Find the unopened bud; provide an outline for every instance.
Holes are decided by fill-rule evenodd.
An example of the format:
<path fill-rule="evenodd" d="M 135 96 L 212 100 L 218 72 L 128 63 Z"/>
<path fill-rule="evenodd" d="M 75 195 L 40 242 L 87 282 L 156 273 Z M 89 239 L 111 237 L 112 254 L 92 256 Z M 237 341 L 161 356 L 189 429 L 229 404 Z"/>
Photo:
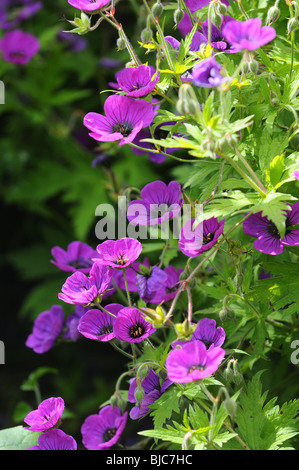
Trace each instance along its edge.
<path fill-rule="evenodd" d="M 223 4 L 225 3 L 219 2 L 218 5 L 218 10 L 220 15 L 226 15 L 227 11 L 228 7 L 227 9 L 227 5 Z"/>
<path fill-rule="evenodd" d="M 221 15 L 216 9 L 212 9 L 211 19 L 213 24 L 218 28 L 221 26 L 222 22 L 222 17 Z"/>
<path fill-rule="evenodd" d="M 255 60 L 254 59 L 250 61 L 249 66 L 251 72 L 255 74 L 258 72 L 259 68 L 259 63 Z"/>
<path fill-rule="evenodd" d="M 299 24 L 298 19 L 297 20 L 294 16 L 293 18 L 290 18 L 287 24 L 287 30 L 288 34 L 296 30 Z"/>
<path fill-rule="evenodd" d="M 147 43 L 151 42 L 152 38 L 153 38 L 153 34 L 151 29 L 147 27 L 148 28 L 143 29 L 141 33 L 141 40 L 143 44 L 147 44 Z"/>
<path fill-rule="evenodd" d="M 174 22 L 177 26 L 183 18 L 184 16 L 184 11 L 180 9 L 178 9 L 174 11 L 173 20 L 174 18 Z"/>
<path fill-rule="evenodd" d="M 137 405 L 141 403 L 144 397 L 144 390 L 141 388 L 136 388 L 134 395 Z"/>
<path fill-rule="evenodd" d="M 226 398 L 223 402 L 223 406 L 227 412 L 229 416 L 233 418 L 233 420 L 236 416 L 237 406 L 236 402 L 232 399 L 230 398 Z"/>
<path fill-rule="evenodd" d="M 152 10 L 152 14 L 157 17 L 160 17 L 163 12 L 164 8 L 160 1 L 161 0 L 159 0 L 153 5 Z"/>
<path fill-rule="evenodd" d="M 117 40 L 116 44 L 117 46 L 117 48 L 120 52 L 120 50 L 124 50 L 126 48 L 126 44 L 124 40 L 124 39 L 119 37 Z"/>
<path fill-rule="evenodd" d="M 112 407 L 116 407 L 120 409 L 123 414 L 125 410 L 127 405 L 126 401 L 124 399 L 121 394 L 117 389 L 113 395 L 112 395 L 110 399 L 110 403 Z"/>
<path fill-rule="evenodd" d="M 267 17 L 267 23 L 269 24 L 273 24 L 278 19 L 280 15 L 280 11 L 278 7 L 275 5 L 268 10 Z"/>

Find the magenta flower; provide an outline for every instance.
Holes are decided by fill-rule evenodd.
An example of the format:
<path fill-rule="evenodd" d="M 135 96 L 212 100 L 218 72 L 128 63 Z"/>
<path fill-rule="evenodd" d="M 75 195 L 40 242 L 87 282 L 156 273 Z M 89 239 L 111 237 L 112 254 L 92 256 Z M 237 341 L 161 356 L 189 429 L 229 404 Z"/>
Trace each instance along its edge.
<path fill-rule="evenodd" d="M 75 305 L 75 307 L 74 312 L 70 314 L 67 318 L 65 322 L 65 325 L 64 338 L 68 340 L 77 341 L 80 335 L 79 331 L 78 330 L 78 325 L 81 317 L 87 312 L 89 308 L 88 307 L 84 307 L 81 305 Z"/>
<path fill-rule="evenodd" d="M 68 245 L 67 250 L 65 250 L 57 246 L 52 248 L 51 253 L 54 259 L 50 261 L 60 269 L 64 271 L 70 272 L 74 272 L 79 271 L 85 273 L 89 273 L 91 268 L 93 264 L 92 258 L 96 258 L 97 254 L 96 250 L 95 250 L 85 243 L 78 241 L 73 241 Z"/>
<path fill-rule="evenodd" d="M 224 16 L 220 28 L 216 27 L 212 22 L 211 27 L 211 46 L 215 49 L 226 52 L 231 52 L 231 46 L 229 42 L 224 38 L 223 33 L 223 27 L 231 21 L 235 19 L 229 16 Z M 206 43 L 208 43 L 209 27 L 209 23 L 207 18 L 202 25 L 203 36 L 204 35 L 206 39 Z"/>
<path fill-rule="evenodd" d="M 187 6 L 192 13 L 210 4 L 212 0 L 185 0 Z M 222 2 L 228 6 L 229 4 L 229 0 L 221 0 Z"/>
<path fill-rule="evenodd" d="M 192 69 L 192 80 L 195 86 L 210 88 L 214 87 L 218 87 L 227 82 L 229 79 L 228 77 L 224 77 L 222 73 L 223 68 L 215 59 L 214 57 L 210 57 L 203 60 L 197 65 Z"/>
<path fill-rule="evenodd" d="M 145 96 L 152 92 L 159 80 L 159 75 L 153 67 L 145 65 L 141 65 L 135 68 L 131 67 L 126 68 L 116 73 L 117 89 L 125 92 L 127 96 L 136 98 L 140 97 Z"/>
<path fill-rule="evenodd" d="M 221 326 L 217 327 L 215 319 L 206 318 L 202 318 L 198 323 L 194 331 L 190 341 L 202 341 L 205 345 L 207 349 L 209 349 L 222 346 L 225 340 L 225 331 Z M 182 341 L 178 340 L 179 341 L 175 341 L 170 345 L 175 348 L 177 345 L 181 346 L 187 343 L 186 341 Z"/>
<path fill-rule="evenodd" d="M 193 36 L 190 46 L 190 50 L 193 51 L 199 51 L 201 44 L 203 44 L 207 42 L 205 36 L 201 33 L 197 31 L 196 31 Z M 178 40 L 171 36 L 165 36 L 165 40 L 169 43 L 174 50 L 179 51 L 180 45 L 182 44 Z M 192 25 L 190 20 L 191 28 L 190 32 L 192 29 Z"/>
<path fill-rule="evenodd" d="M 108 405 L 101 409 L 98 414 L 94 414 L 87 417 L 81 427 L 82 441 L 87 450 L 106 450 L 113 446 L 119 440 L 126 425 L 128 412 L 126 412 L 122 415 L 119 408 Z"/>
<path fill-rule="evenodd" d="M 77 443 L 73 437 L 65 433 L 59 429 L 51 429 L 41 434 L 38 438 L 38 445 L 30 447 L 26 450 L 77 450 Z"/>
<path fill-rule="evenodd" d="M 25 343 L 26 346 L 32 349 L 36 354 L 42 354 L 50 350 L 53 346 L 57 338 L 60 334 L 62 332 L 64 320 L 64 313 L 62 307 L 58 305 L 53 305 L 49 310 L 45 311 L 38 315 L 34 322 L 32 333 L 28 337 Z"/>
<path fill-rule="evenodd" d="M 295 170 L 293 173 L 296 180 L 299 180 L 299 170 Z"/>
<path fill-rule="evenodd" d="M 40 45 L 39 41 L 36 37 L 29 33 L 23 32 L 19 30 L 15 30 L 8 32 L 1 38 L 0 43 L 0 49 L 2 53 L 3 59 L 7 62 L 14 63 L 20 65 L 24 65 L 28 63 L 32 58 L 39 51 Z"/>
<path fill-rule="evenodd" d="M 112 0 L 68 0 L 68 3 L 72 6 L 82 11 L 90 11 L 90 12 L 98 10 L 102 8 L 108 4 Z"/>
<path fill-rule="evenodd" d="M 90 271 L 89 277 L 80 272 L 76 272 L 69 276 L 62 287 L 62 293 L 58 293 L 58 298 L 66 303 L 73 304 L 86 305 L 91 303 L 95 300 L 101 300 L 104 293 L 110 286 L 113 272 L 109 267 L 94 263 Z"/>
<path fill-rule="evenodd" d="M 141 191 L 141 199 L 135 200 L 129 204 L 127 212 L 127 217 L 131 225 L 156 225 L 176 216 L 181 210 L 183 202 L 181 195 L 181 185 L 175 181 L 171 181 L 168 185 L 161 181 L 156 181 L 145 185 Z"/>
<path fill-rule="evenodd" d="M 0 29 L 11 29 L 17 27 L 19 23 L 28 18 L 32 16 L 39 11 L 42 7 L 42 2 L 38 1 L 28 0 L 1 0 L 0 11 Z"/>
<path fill-rule="evenodd" d="M 105 100 L 104 108 L 105 116 L 92 112 L 88 113 L 84 118 L 84 124 L 88 129 L 92 131 L 89 135 L 96 140 L 101 142 L 112 141 L 120 141 L 119 144 L 122 145 L 133 141 L 136 136 L 141 129 L 150 125 L 153 121 L 154 115 L 153 105 L 147 101 L 139 100 L 134 100 L 133 98 L 121 95 L 112 95 Z"/>
<path fill-rule="evenodd" d="M 132 307 L 126 307 L 119 311 L 116 320 L 114 324 L 114 333 L 116 338 L 121 341 L 125 341 L 131 343 L 137 343 L 141 342 L 156 331 L 149 322 L 146 321 L 143 314 L 136 308 Z"/>
<path fill-rule="evenodd" d="M 142 140 L 154 138 L 158 140 L 161 139 L 165 139 L 170 135 L 170 131 L 165 129 L 166 127 L 173 126 L 176 124 L 174 121 L 170 121 L 159 124 L 154 128 L 153 136 L 149 128 L 143 129 L 138 133 L 132 143 L 142 148 L 136 148 L 132 145 L 132 151 L 137 155 L 148 154 L 150 161 L 159 164 L 163 163 L 166 160 L 167 156 L 163 154 L 153 153 L 152 154 L 151 150 L 157 150 L 155 145 L 149 142 L 145 142 Z M 178 150 L 182 150 L 179 148 L 161 148 L 165 153 L 170 154 Z M 173 133 L 173 136 L 179 137 L 181 135 L 177 133 Z"/>
<path fill-rule="evenodd" d="M 39 404 L 37 409 L 32 411 L 25 417 L 24 422 L 29 426 L 24 428 L 34 432 L 41 432 L 46 431 L 54 427 L 61 417 L 64 410 L 64 399 L 60 398 L 51 397 L 43 401 Z"/>
<path fill-rule="evenodd" d="M 113 268 L 118 268 L 122 269 L 126 268 L 136 261 L 141 253 L 142 249 L 142 245 L 137 239 L 126 237 L 115 241 L 113 240 L 108 240 L 102 243 L 97 246 L 97 250 L 99 257 L 95 260 L 100 264 L 109 266 Z"/>
<path fill-rule="evenodd" d="M 159 304 L 163 302 L 166 302 L 174 298 L 179 287 L 180 275 L 184 270 L 180 268 L 176 269 L 170 265 L 163 269 L 163 272 L 168 275 L 166 280 L 155 293 L 150 302 L 155 304 Z"/>
<path fill-rule="evenodd" d="M 148 274 L 137 274 L 136 278 L 137 282 L 137 291 L 141 299 L 145 302 L 150 302 L 154 298 L 156 294 L 166 282 L 168 278 L 168 275 L 162 269 L 157 266 L 153 266 L 149 271 Z"/>
<path fill-rule="evenodd" d="M 172 383 L 169 379 L 164 380 L 160 385 L 160 377 L 154 370 L 150 370 L 146 377 L 141 381 L 141 386 L 144 392 L 144 397 L 141 402 L 132 408 L 130 412 L 130 418 L 134 420 L 138 419 L 146 415 L 150 410 L 149 406 L 155 402 L 165 391 Z M 137 386 L 137 378 L 133 378 L 135 379 L 131 379 L 128 394 L 128 401 L 131 403 L 136 403 L 135 393 Z"/>
<path fill-rule="evenodd" d="M 215 347 L 207 350 L 205 345 L 202 341 L 198 341 L 189 341 L 180 348 L 173 349 L 169 354 L 166 360 L 166 367 L 169 379 L 173 382 L 178 383 L 188 383 L 208 377 L 216 372 L 225 355 L 225 351 L 220 347 Z"/>
<path fill-rule="evenodd" d="M 225 39 L 231 46 L 230 52 L 253 51 L 270 42 L 276 37 L 276 32 L 274 28 L 270 26 L 262 26 L 262 22 L 260 18 L 254 18 L 243 22 L 235 20 L 227 23 L 223 29 L 223 35 Z"/>
<path fill-rule="evenodd" d="M 109 341 L 115 338 L 113 330 L 114 325 L 118 312 L 124 308 L 124 306 L 120 304 L 114 303 L 116 304 L 111 304 L 104 307 L 106 311 L 110 312 L 112 315 L 98 309 L 92 309 L 87 311 L 80 320 L 78 326 L 78 330 L 81 334 L 87 338 L 94 340 L 105 342 Z"/>
<path fill-rule="evenodd" d="M 225 220 L 219 222 L 214 216 L 211 219 L 205 220 L 197 225 L 194 230 L 192 229 L 195 219 L 191 219 L 185 224 L 181 230 L 179 240 L 179 247 L 182 252 L 186 255 L 190 257 L 195 257 L 208 250 L 214 246 L 217 241 L 219 237 L 223 232 Z"/>
<path fill-rule="evenodd" d="M 284 250 L 284 246 L 299 246 L 299 230 L 291 228 L 299 223 L 299 201 L 293 205 L 289 211 L 286 211 L 286 232 L 284 237 L 282 240 L 277 228 L 273 222 L 266 217 L 262 217 L 262 212 L 251 214 L 243 223 L 243 227 L 245 234 L 258 238 L 253 243 L 254 248 L 263 253 L 271 255 L 280 255 Z"/>

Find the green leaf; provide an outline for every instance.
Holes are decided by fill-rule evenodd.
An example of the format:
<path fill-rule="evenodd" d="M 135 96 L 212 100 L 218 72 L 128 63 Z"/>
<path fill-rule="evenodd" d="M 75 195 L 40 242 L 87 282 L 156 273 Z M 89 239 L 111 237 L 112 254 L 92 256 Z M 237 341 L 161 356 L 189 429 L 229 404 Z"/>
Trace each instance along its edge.
<path fill-rule="evenodd" d="M 24 381 L 21 386 L 21 390 L 30 391 L 31 391 L 35 390 L 38 380 L 45 375 L 50 373 L 52 374 L 56 374 L 58 373 L 58 369 L 50 367 L 40 367 L 33 372 L 28 376 L 27 380 Z"/>
<path fill-rule="evenodd" d="M 177 387 L 173 386 L 166 390 L 166 392 L 162 394 L 160 398 L 153 403 L 155 404 L 150 405 L 151 413 L 149 414 L 153 417 L 155 429 L 160 428 L 164 425 L 167 420 L 171 418 L 171 417 L 174 412 L 179 413 L 179 399 L 181 395 L 181 391 Z"/>
<path fill-rule="evenodd" d="M 283 154 L 281 155 L 277 155 L 271 162 L 269 166 L 270 167 L 266 169 L 266 179 L 269 184 L 273 187 L 275 187 L 279 182 L 282 176 L 284 169 L 284 156 Z"/>
<path fill-rule="evenodd" d="M 38 438 L 41 433 L 34 432 L 27 430 L 22 426 L 17 426 L 10 428 L 0 430 L 0 451 L 5 450 L 26 450 L 30 447 L 38 445 Z"/>

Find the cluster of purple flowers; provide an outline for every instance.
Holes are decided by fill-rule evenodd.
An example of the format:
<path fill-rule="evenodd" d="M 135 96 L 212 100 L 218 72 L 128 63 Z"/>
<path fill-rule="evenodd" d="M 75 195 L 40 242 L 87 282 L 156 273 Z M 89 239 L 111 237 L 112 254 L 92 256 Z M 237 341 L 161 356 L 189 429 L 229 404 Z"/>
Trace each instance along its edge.
<path fill-rule="evenodd" d="M 37 54 L 40 48 L 40 42 L 33 34 L 19 30 L 19 24 L 39 11 L 42 7 L 42 2 L 31 0 L 23 0 L 19 1 L 11 0 L 2 0 L 0 7 L 0 28 L 6 32 L 0 40 L 0 50 L 4 61 L 20 65 L 25 65 Z"/>

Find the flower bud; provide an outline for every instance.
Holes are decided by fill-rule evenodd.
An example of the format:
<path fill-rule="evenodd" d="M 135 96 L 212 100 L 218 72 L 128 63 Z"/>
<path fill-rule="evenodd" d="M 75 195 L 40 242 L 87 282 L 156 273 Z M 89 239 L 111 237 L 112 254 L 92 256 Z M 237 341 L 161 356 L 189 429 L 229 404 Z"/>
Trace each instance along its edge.
<path fill-rule="evenodd" d="M 223 402 L 223 406 L 227 412 L 229 416 L 235 419 L 236 416 L 237 406 L 236 402 L 231 398 L 226 398 Z"/>
<path fill-rule="evenodd" d="M 159 0 L 153 5 L 152 10 L 152 14 L 157 17 L 160 17 L 163 12 L 164 8 L 160 1 L 161 0 Z"/>
<path fill-rule="evenodd" d="M 151 28 L 147 27 L 148 28 L 143 29 L 141 33 L 141 40 L 143 44 L 146 44 L 152 41 L 153 36 Z"/>
<path fill-rule="evenodd" d="M 137 405 L 139 405 L 142 401 L 144 397 L 144 391 L 141 384 L 141 380 L 137 378 L 137 386 L 135 390 L 134 395 Z"/>
<path fill-rule="evenodd" d="M 254 59 L 252 59 L 249 64 L 250 71 L 255 74 L 258 72 L 259 68 L 259 63 Z"/>
<path fill-rule="evenodd" d="M 296 30 L 299 24 L 298 19 L 294 17 L 292 18 L 290 18 L 287 24 L 287 30 L 288 34 Z"/>
<path fill-rule="evenodd" d="M 275 5 L 271 7 L 270 8 L 267 13 L 267 24 L 273 24 L 278 19 L 280 15 L 280 11 L 278 7 Z"/>
<path fill-rule="evenodd" d="M 110 403 L 112 407 L 116 407 L 120 409 L 122 413 L 124 413 L 127 405 L 127 403 L 124 399 L 121 394 L 118 390 L 116 390 L 110 399 Z"/>
<path fill-rule="evenodd" d="M 223 4 L 225 3 L 219 2 L 218 5 L 218 10 L 220 15 L 226 15 L 227 13 L 227 5 Z"/>
<path fill-rule="evenodd" d="M 178 9 L 174 11 L 174 15 L 173 16 L 174 22 L 176 25 L 183 19 L 184 15 L 184 11 L 180 9 Z"/>
<path fill-rule="evenodd" d="M 126 44 L 124 40 L 124 39 L 119 37 L 117 40 L 116 44 L 117 46 L 117 48 L 120 52 L 120 50 L 124 50 L 126 48 Z"/>
<path fill-rule="evenodd" d="M 222 17 L 220 13 L 215 9 L 212 9 L 211 20 L 214 25 L 218 28 L 221 26 L 222 22 Z"/>

